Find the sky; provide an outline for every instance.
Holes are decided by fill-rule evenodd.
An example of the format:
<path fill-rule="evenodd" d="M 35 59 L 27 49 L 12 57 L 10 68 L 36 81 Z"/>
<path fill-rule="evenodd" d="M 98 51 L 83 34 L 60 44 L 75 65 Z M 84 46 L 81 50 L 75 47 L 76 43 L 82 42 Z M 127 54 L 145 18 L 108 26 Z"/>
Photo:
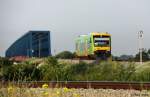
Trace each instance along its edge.
<path fill-rule="evenodd" d="M 112 36 L 112 54 L 117 55 L 127 54 L 128 55 L 135 55 L 138 51 L 138 34 L 137 36 L 138 31 L 143 30 L 144 34 L 143 43 L 143 48 L 150 48 L 149 42 L 150 40 L 150 8 L 149 3 L 150 5 L 150 0 L 0 0 L 0 56 L 5 56 L 5 52 L 10 45 L 16 40 L 30 30 L 50 30 L 51 32 L 52 53 L 55 54 L 65 50 L 68 50 L 74 52 L 75 50 L 75 39 L 80 35 L 84 34 L 88 34 L 91 32 L 109 32 Z"/>

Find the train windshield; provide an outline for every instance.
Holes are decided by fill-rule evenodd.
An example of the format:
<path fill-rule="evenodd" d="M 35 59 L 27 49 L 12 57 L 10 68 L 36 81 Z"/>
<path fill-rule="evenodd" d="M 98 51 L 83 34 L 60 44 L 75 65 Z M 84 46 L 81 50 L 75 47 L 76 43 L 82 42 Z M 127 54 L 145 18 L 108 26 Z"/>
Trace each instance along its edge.
<path fill-rule="evenodd" d="M 94 39 L 94 46 L 109 46 L 110 44 L 110 37 L 99 37 L 95 36 L 93 37 Z"/>

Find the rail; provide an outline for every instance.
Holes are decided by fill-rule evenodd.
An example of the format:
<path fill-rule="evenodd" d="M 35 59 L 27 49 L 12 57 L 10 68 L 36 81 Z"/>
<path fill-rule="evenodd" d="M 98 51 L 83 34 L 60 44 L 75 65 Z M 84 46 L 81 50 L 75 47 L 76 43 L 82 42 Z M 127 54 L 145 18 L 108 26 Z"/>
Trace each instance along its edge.
<path fill-rule="evenodd" d="M 128 89 L 143 90 L 149 90 L 150 88 L 150 82 L 119 82 L 103 81 L 25 81 L 19 82 L 19 81 L 17 82 L 1 82 L 1 86 L 4 87 L 6 87 L 11 84 L 19 87 L 24 87 L 33 88 L 42 87 L 43 84 L 47 84 L 50 88 L 60 88 L 64 87 L 71 88 L 82 88 L 89 89 L 87 88 L 102 89 Z"/>

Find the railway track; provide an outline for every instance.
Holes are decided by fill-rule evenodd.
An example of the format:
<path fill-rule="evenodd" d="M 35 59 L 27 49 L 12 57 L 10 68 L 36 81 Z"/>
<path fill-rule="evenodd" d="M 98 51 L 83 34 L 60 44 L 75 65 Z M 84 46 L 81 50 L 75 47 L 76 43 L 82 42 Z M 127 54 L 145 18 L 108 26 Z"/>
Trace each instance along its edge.
<path fill-rule="evenodd" d="M 10 82 L 12 83 L 8 82 L 10 83 L 6 82 L 1 82 L 1 86 L 3 87 L 7 87 L 9 83 L 10 84 L 15 85 L 15 86 L 22 87 L 35 88 L 42 87 L 43 84 L 47 84 L 50 88 L 59 88 L 63 87 L 72 88 L 82 88 L 86 89 L 90 88 L 99 89 L 128 89 L 143 90 L 149 90 L 150 88 L 150 82 L 141 83 L 139 82 L 109 82 L 93 81 L 67 81 L 69 82 L 63 81 L 55 81 L 47 82 L 41 81 L 33 82 L 29 82 L 25 81 L 27 82 Z"/>

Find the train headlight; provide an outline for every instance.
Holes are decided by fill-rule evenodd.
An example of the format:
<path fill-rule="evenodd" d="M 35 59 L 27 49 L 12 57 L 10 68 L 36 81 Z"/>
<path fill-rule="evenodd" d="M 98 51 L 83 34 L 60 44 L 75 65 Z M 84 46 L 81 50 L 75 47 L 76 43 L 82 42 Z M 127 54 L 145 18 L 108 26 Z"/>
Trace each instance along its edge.
<path fill-rule="evenodd" d="M 94 43 L 95 46 L 98 46 L 98 43 Z"/>

